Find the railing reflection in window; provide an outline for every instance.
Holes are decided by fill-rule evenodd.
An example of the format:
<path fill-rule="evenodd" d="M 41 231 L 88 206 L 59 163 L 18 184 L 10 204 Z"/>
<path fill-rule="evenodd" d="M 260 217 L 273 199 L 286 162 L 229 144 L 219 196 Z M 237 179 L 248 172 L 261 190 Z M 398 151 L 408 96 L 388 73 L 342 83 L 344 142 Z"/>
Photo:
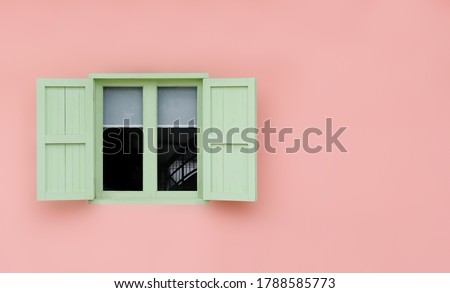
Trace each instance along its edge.
<path fill-rule="evenodd" d="M 193 176 L 197 175 L 197 158 L 196 154 L 184 154 L 170 165 L 167 172 L 167 177 L 170 179 L 166 181 L 167 187 L 166 185 L 166 190 L 174 190 L 178 189 Z"/>

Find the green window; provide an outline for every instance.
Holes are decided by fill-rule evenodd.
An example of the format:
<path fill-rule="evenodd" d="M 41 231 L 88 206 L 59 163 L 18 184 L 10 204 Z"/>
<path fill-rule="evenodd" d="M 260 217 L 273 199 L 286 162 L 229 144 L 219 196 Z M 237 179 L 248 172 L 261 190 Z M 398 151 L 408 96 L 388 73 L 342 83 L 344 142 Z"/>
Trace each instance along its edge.
<path fill-rule="evenodd" d="M 39 79 L 37 86 L 37 190 L 38 200 L 89 200 L 93 203 L 132 203 L 197 204 L 206 203 L 210 200 L 256 201 L 256 85 L 254 79 L 210 79 L 207 74 L 93 74 L 87 79 Z"/>

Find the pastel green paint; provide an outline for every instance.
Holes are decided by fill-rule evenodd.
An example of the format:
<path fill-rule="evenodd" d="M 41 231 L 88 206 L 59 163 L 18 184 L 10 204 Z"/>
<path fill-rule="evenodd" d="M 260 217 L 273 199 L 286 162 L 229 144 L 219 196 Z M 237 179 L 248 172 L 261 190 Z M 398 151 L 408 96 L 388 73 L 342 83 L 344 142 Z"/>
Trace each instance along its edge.
<path fill-rule="evenodd" d="M 211 143 L 209 148 L 216 148 L 221 151 L 214 153 L 204 151 L 203 162 L 204 175 L 203 180 L 203 199 L 208 200 L 255 201 L 257 197 L 256 153 L 241 153 L 241 148 L 249 147 L 248 143 L 241 140 L 240 136 L 233 136 L 232 140 L 226 141 L 226 134 L 234 129 L 239 129 L 240 132 L 249 127 L 256 128 L 256 79 L 204 79 L 203 88 L 203 128 L 214 128 L 221 131 L 225 141 Z"/>
<path fill-rule="evenodd" d="M 94 198 L 93 177 L 93 148 L 93 102 L 92 79 L 39 79 L 37 84 L 37 200 L 85 200 Z"/>
<path fill-rule="evenodd" d="M 146 73 L 142 74 L 91 74 L 89 79 L 70 80 L 56 79 L 42 79 L 38 81 L 38 200 L 88 200 L 92 203 L 179 204 L 199 204 L 214 200 L 256 201 L 256 153 L 244 154 L 238 150 L 246 144 L 241 141 L 227 142 L 223 145 L 230 148 L 231 152 L 222 151 L 216 154 L 207 153 L 203 149 L 203 135 L 198 135 L 197 140 L 198 149 L 197 162 L 197 191 L 157 191 L 157 153 L 150 150 L 156 150 L 157 131 L 144 132 L 143 175 L 143 191 L 103 191 L 103 87 L 143 87 L 143 128 L 157 130 L 157 87 L 182 87 L 191 86 L 197 88 L 197 125 L 200 134 L 208 127 L 216 127 L 225 133 L 232 128 L 256 127 L 256 99 L 254 79 L 209 79 L 206 73 Z M 152 139 L 148 139 L 147 134 L 153 134 Z"/>
<path fill-rule="evenodd" d="M 153 151 L 157 148 L 157 87 L 184 87 L 188 86 L 197 87 L 197 107 L 201 106 L 202 94 L 202 79 L 197 79 L 181 78 L 177 75 L 172 79 L 167 79 L 167 74 L 161 76 L 165 78 L 155 78 L 159 75 L 152 74 L 153 79 L 141 79 L 142 74 L 132 76 L 136 78 L 123 78 L 123 75 L 116 79 L 105 78 L 105 79 L 94 80 L 95 86 L 95 117 L 96 148 L 95 152 L 96 180 L 96 199 L 91 203 L 109 203 L 113 201 L 116 203 L 137 203 L 184 204 L 197 203 L 202 200 L 201 189 L 194 191 L 157 191 L 157 153 Z M 103 128 L 103 87 L 143 87 L 143 126 L 144 130 L 143 177 L 143 191 L 103 191 L 103 159 L 102 152 L 103 142 L 102 138 Z M 201 186 L 201 178 L 202 170 L 198 167 L 197 174 L 197 186 Z M 198 152 L 198 159 L 201 163 L 202 152 Z M 148 139 L 147 134 L 152 134 L 152 139 Z M 151 146 L 147 143 L 154 143 Z M 146 130 L 154 129 L 150 132 Z"/>

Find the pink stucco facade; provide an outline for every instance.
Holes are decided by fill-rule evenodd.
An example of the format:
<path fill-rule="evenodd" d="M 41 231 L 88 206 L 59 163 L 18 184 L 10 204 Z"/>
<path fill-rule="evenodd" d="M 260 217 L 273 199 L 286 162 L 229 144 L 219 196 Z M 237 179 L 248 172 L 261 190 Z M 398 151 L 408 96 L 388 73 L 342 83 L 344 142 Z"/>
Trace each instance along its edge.
<path fill-rule="evenodd" d="M 0 4 L 0 61 L 2 142 L 0 146 L 0 272 L 384 272 L 450 272 L 450 158 L 449 146 L 450 106 L 450 3 L 444 0 L 352 1 L 199 1 L 5 1 Z M 292 127 L 295 131 L 283 142 L 272 141 L 278 152 L 273 155 L 262 149 L 258 154 L 258 199 L 257 203 L 213 202 L 209 205 L 187 206 L 165 205 L 90 205 L 86 202 L 36 202 L 36 78 L 85 78 L 90 73 L 111 73 L 115 72 L 207 72 L 212 77 L 256 77 L 258 85 L 258 126 L 270 118 L 273 127 Z M 349 126 L 341 138 L 349 152 L 287 153 L 283 151 L 307 127 L 325 128 L 325 117 L 333 117 L 335 126 Z M 319 137 L 310 143 L 324 143 Z"/>

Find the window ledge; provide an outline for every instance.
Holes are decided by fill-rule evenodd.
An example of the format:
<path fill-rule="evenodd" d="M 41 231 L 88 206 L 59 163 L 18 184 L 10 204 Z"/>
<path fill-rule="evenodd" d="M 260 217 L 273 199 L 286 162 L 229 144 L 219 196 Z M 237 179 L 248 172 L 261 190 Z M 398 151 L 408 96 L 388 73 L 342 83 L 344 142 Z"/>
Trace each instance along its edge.
<path fill-rule="evenodd" d="M 116 198 L 97 198 L 88 202 L 91 204 L 163 204 L 168 205 L 166 204 L 179 205 L 199 205 L 208 204 L 209 201 L 198 198 L 139 198 L 120 198 L 114 197 Z"/>

